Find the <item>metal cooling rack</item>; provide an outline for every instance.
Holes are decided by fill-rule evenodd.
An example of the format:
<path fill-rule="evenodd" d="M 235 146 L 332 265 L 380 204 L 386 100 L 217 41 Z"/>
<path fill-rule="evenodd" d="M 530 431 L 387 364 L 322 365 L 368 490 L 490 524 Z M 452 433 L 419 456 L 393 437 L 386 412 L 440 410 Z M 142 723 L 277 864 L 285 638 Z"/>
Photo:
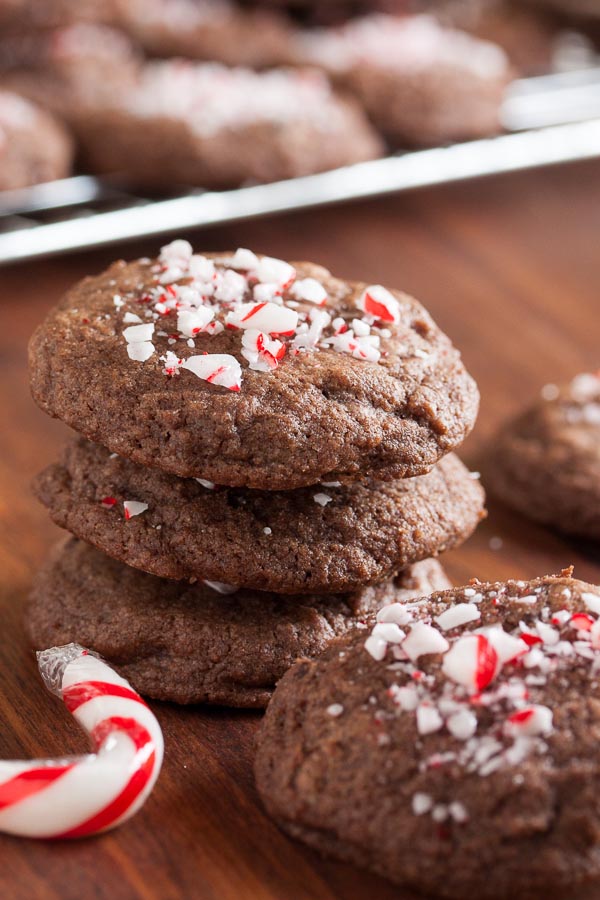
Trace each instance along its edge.
<path fill-rule="evenodd" d="M 502 123 L 507 132 L 496 137 L 427 150 L 404 153 L 311 176 L 220 192 L 184 188 L 168 197 L 157 198 L 126 190 L 118 181 L 79 176 L 18 191 L 0 192 L 0 264 L 149 236 L 356 199 L 383 195 L 415 188 L 560 163 L 600 157 L 600 67 L 516 81 L 509 89 L 502 111 Z"/>

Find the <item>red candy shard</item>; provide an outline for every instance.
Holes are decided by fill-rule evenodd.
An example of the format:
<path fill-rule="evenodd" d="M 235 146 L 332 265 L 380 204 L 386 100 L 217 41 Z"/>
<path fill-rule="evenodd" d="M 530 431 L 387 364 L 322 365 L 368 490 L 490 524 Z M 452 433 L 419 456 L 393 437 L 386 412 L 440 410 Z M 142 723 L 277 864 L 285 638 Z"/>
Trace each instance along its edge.
<path fill-rule="evenodd" d="M 498 657 L 496 652 L 490 642 L 482 635 L 477 635 L 478 640 L 477 655 L 477 665 L 475 681 L 477 689 L 481 692 L 493 679 L 498 667 Z"/>

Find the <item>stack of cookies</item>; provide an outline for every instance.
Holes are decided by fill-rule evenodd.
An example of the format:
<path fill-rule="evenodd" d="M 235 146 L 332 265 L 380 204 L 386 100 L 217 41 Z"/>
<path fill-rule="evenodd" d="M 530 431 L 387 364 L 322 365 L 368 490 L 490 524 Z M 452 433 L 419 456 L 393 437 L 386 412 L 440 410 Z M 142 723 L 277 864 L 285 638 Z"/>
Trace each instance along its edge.
<path fill-rule="evenodd" d="M 259 256 L 248 250 L 199 256 L 185 240 L 175 240 L 157 258 L 115 263 L 106 272 L 77 284 L 36 331 L 29 346 L 33 398 L 45 410 L 82 434 L 36 481 L 35 491 L 55 522 L 75 536 L 57 549 L 36 582 L 28 617 L 31 638 L 38 647 L 75 641 L 95 648 L 147 696 L 184 703 L 208 702 L 251 707 L 265 707 L 279 678 L 298 657 L 315 657 L 336 636 L 362 627 L 381 606 L 448 587 L 448 580 L 434 557 L 466 540 L 484 514 L 482 488 L 453 453 L 473 426 L 478 406 L 477 389 L 454 348 L 416 299 L 378 285 L 341 281 L 320 266 Z"/>

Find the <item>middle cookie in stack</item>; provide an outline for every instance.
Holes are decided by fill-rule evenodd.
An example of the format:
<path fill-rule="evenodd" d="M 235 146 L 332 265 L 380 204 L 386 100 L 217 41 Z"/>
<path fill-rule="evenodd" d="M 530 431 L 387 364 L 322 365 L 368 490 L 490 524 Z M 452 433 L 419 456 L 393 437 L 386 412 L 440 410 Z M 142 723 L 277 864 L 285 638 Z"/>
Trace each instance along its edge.
<path fill-rule="evenodd" d="M 35 490 L 55 521 L 87 544 L 72 541 L 58 551 L 38 579 L 29 612 L 29 629 L 36 647 L 73 640 L 95 647 L 148 696 L 185 702 L 203 701 L 264 707 L 276 682 L 298 656 L 315 656 L 335 636 L 359 625 L 385 603 L 426 594 L 449 585 L 441 567 L 429 558 L 466 540 L 483 514 L 483 490 L 454 455 L 443 455 L 459 444 L 476 417 L 477 392 L 456 351 L 416 300 L 380 287 L 340 282 L 319 266 L 286 263 L 244 251 L 211 257 L 194 255 L 187 242 L 178 241 L 163 249 L 160 259 L 116 264 L 104 274 L 78 284 L 38 330 L 31 343 L 32 389 L 38 404 L 100 444 L 80 439 L 67 448 L 62 461 L 38 476 Z"/>

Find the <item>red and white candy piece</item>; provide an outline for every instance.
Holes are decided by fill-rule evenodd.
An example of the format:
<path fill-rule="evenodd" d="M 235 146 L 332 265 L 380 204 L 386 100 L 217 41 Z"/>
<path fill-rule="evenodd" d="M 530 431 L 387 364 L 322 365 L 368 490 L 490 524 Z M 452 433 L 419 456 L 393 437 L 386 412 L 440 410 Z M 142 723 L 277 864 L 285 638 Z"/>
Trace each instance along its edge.
<path fill-rule="evenodd" d="M 242 371 L 239 361 L 230 354 L 205 354 L 190 357 L 183 362 L 180 368 L 189 370 L 199 378 L 213 384 L 225 387 L 232 391 L 239 391 L 242 378 Z"/>
<path fill-rule="evenodd" d="M 365 289 L 358 301 L 358 307 L 365 313 L 371 316 L 375 319 L 392 323 L 398 323 L 400 319 L 400 305 L 397 299 L 385 288 L 381 285 L 371 285 Z"/>
<path fill-rule="evenodd" d="M 91 738 L 94 752 L 88 755 L 54 760 L 0 761 L 0 831 L 33 838 L 77 838 L 108 830 L 124 822 L 139 810 L 151 792 L 161 768 L 163 756 L 163 739 L 160 727 L 154 715 L 139 695 L 103 661 L 75 643 L 38 652 L 38 665 L 46 687 L 63 699 L 67 708 Z"/>
<path fill-rule="evenodd" d="M 489 639 L 484 634 L 469 634 L 462 637 L 452 645 L 450 649 L 443 658 L 442 668 L 445 675 L 453 681 L 464 686 L 473 693 L 477 693 L 483 690 L 494 678 L 499 668 L 499 661 L 497 653 Z"/>
<path fill-rule="evenodd" d="M 245 303 L 227 315 L 226 322 L 229 326 L 242 329 L 255 329 L 271 335 L 290 335 L 295 331 L 298 321 L 298 313 L 286 307 L 270 302 Z"/>
<path fill-rule="evenodd" d="M 547 735 L 551 733 L 553 728 L 553 713 L 548 707 L 541 705 L 533 705 L 517 711 L 510 715 L 507 720 L 505 726 L 505 730 L 510 734 L 514 735 L 519 734 L 525 736 L 532 736 Z"/>

